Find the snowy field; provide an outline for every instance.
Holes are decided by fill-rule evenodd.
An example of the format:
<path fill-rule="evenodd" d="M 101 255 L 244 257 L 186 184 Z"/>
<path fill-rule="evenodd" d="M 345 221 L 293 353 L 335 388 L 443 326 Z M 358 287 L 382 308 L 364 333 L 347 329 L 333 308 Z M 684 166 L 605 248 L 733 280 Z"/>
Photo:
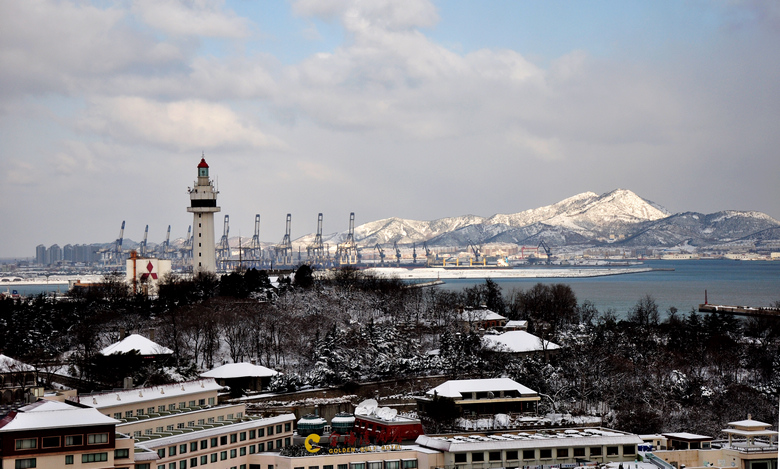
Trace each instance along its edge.
<path fill-rule="evenodd" d="M 378 277 L 421 280 L 448 279 L 476 279 L 489 278 L 498 279 L 527 278 L 581 278 L 628 274 L 652 271 L 652 267 L 641 267 L 603 268 L 580 268 L 507 269 L 473 268 L 460 269 L 428 268 L 377 267 L 365 269 L 365 273 L 374 275 Z"/>

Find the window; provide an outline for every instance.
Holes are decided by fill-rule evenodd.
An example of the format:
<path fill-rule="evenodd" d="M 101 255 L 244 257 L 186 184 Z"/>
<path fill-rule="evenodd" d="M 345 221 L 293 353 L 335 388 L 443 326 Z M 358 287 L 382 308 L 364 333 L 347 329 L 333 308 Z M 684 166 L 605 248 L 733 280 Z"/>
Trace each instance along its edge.
<path fill-rule="evenodd" d="M 239 435 L 239 441 L 245 441 L 247 439 L 247 435 L 246 432 L 241 432 Z"/>
<path fill-rule="evenodd" d="M 188 402 L 188 407 L 195 407 L 196 403 L 195 405 L 195 400 L 192 400 Z"/>
<path fill-rule="evenodd" d="M 285 438 L 285 446 L 290 446 L 291 442 L 291 438 L 290 437 L 286 437 L 288 438 Z"/>
<path fill-rule="evenodd" d="M 256 438 L 256 431 L 254 430 L 250 430 L 249 433 L 249 439 L 253 439 Z"/>
<path fill-rule="evenodd" d="M 636 446 L 634 445 L 624 445 L 623 448 L 623 454 L 626 455 L 632 455 L 636 454 Z"/>
<path fill-rule="evenodd" d="M 17 439 L 15 445 L 15 450 L 28 450 L 37 448 L 37 438 L 30 438 L 28 439 Z"/>
<path fill-rule="evenodd" d="M 400 461 L 396 460 L 394 461 L 385 461 L 385 469 L 400 469 Z"/>
<path fill-rule="evenodd" d="M 203 465 L 204 465 L 208 463 L 208 456 L 206 455 L 204 455 L 200 457 L 200 464 Z"/>
<path fill-rule="evenodd" d="M 461 463 L 467 463 L 467 453 L 455 453 L 455 462 L 456 464 Z"/>
<path fill-rule="evenodd" d="M 260 437 L 266 436 L 265 435 L 265 429 L 261 428 L 257 429 L 257 436 Z"/>
<path fill-rule="evenodd" d="M 333 465 L 323 465 L 323 469 L 333 469 Z"/>
<path fill-rule="evenodd" d="M 181 423 L 177 423 L 177 429 L 183 429 L 185 427 L 184 422 L 179 422 Z"/>
<path fill-rule="evenodd" d="M 172 462 L 168 463 L 168 469 L 176 469 L 176 464 L 175 462 Z"/>
<path fill-rule="evenodd" d="M 167 432 L 168 431 L 173 431 L 174 429 L 174 425 L 172 424 L 168 425 L 166 427 Z"/>
<path fill-rule="evenodd" d="M 172 446 L 168 447 L 168 455 L 169 457 L 174 456 L 177 454 L 177 450 L 176 446 Z"/>
<path fill-rule="evenodd" d="M 146 463 L 147 464 L 137 464 L 135 465 L 135 469 L 150 469 L 150 464 Z"/>
<path fill-rule="evenodd" d="M 172 403 L 168 405 L 168 410 L 171 411 L 175 410 L 176 408 L 176 404 L 174 403 Z"/>
<path fill-rule="evenodd" d="M 187 451 L 187 445 L 186 443 L 184 444 L 180 444 L 179 447 L 179 453 L 181 454 L 185 454 Z"/>
<path fill-rule="evenodd" d="M 557 450 L 556 457 L 559 458 L 568 458 L 569 452 L 568 448 L 558 448 Z"/>
<path fill-rule="evenodd" d="M 601 456 L 602 454 L 602 447 L 591 447 L 590 450 L 590 456 Z"/>
<path fill-rule="evenodd" d="M 36 468 L 36 458 L 29 458 L 27 459 L 17 459 L 15 462 L 15 469 L 19 469 Z"/>
<path fill-rule="evenodd" d="M 528 460 L 532 460 L 536 458 L 535 454 L 535 450 L 523 450 L 523 459 Z"/>
<path fill-rule="evenodd" d="M 128 418 L 133 416 L 133 411 L 131 410 L 127 410 L 129 411 L 125 411 L 125 418 Z"/>
<path fill-rule="evenodd" d="M 163 405 L 159 405 L 158 408 L 158 412 L 165 412 L 165 406 Z"/>
<path fill-rule="evenodd" d="M 103 444 L 108 443 L 108 433 L 101 433 L 99 434 L 89 434 L 87 438 L 87 444 Z"/>
<path fill-rule="evenodd" d="M 158 458 L 160 459 L 164 459 L 165 457 L 165 449 L 163 448 L 157 450 Z"/>
<path fill-rule="evenodd" d="M 142 408 L 136 410 L 136 414 L 139 416 L 144 415 L 144 409 Z"/>
<path fill-rule="evenodd" d="M 285 432 L 287 432 L 291 431 L 291 423 L 286 423 L 285 426 Z"/>
<path fill-rule="evenodd" d="M 205 399 L 199 399 L 198 404 L 198 405 L 202 406 L 206 404 L 206 403 Z"/>
<path fill-rule="evenodd" d="M 476 453 L 472 453 L 472 462 L 483 462 L 484 460 L 484 453 L 482 452 L 474 452 Z"/>
<path fill-rule="evenodd" d="M 518 460 L 518 451 L 514 450 L 516 451 L 507 451 L 506 454 L 506 459 L 509 460 Z"/>
<path fill-rule="evenodd" d="M 365 463 L 350 463 L 350 469 L 365 469 Z"/>
<path fill-rule="evenodd" d="M 283 439 L 279 439 L 277 440 L 276 441 L 276 448 L 278 449 L 283 447 L 282 440 Z"/>
<path fill-rule="evenodd" d="M 198 447 L 198 442 L 191 442 L 190 445 L 190 451 L 193 452 L 197 451 Z"/>
<path fill-rule="evenodd" d="M 228 436 L 226 435 L 220 437 L 220 445 L 227 445 L 228 443 Z"/>
<path fill-rule="evenodd" d="M 230 452 L 230 458 L 232 459 L 237 457 L 237 450 L 235 449 L 231 449 Z"/>
<path fill-rule="evenodd" d="M 256 452 L 256 448 L 255 445 L 250 445 L 249 448 L 249 454 L 254 454 Z"/>
<path fill-rule="evenodd" d="M 210 439 L 210 447 L 213 447 L 211 448 L 218 446 L 218 438 L 214 437 Z"/>
<path fill-rule="evenodd" d="M 72 455 L 66 455 L 65 458 L 65 463 L 66 465 L 70 465 L 74 464 L 74 456 Z"/>
<path fill-rule="evenodd" d="M 225 417 L 223 416 L 218 416 L 217 419 L 218 422 L 221 422 L 225 420 Z"/>
<path fill-rule="evenodd" d="M 190 459 L 190 467 L 197 467 L 198 463 L 198 458 L 196 457 Z"/>
<path fill-rule="evenodd" d="M 235 443 L 237 442 L 238 434 L 234 433 L 232 434 L 230 434 L 230 443 Z"/>
<path fill-rule="evenodd" d="M 188 427 L 194 427 L 195 425 L 195 421 L 188 421 L 187 424 Z"/>
<path fill-rule="evenodd" d="M 186 402 L 179 402 L 179 409 L 183 409 L 186 408 Z"/>
<path fill-rule="evenodd" d="M 104 462 L 108 460 L 108 455 L 108 452 L 98 453 L 82 454 L 82 463 L 100 462 Z"/>
<path fill-rule="evenodd" d="M 215 401 L 215 398 L 214 397 L 210 397 L 209 399 L 208 397 L 208 405 L 214 405 Z"/>
<path fill-rule="evenodd" d="M 552 457 L 552 449 L 540 449 L 539 451 L 540 455 L 540 459 L 551 459 Z"/>
<path fill-rule="evenodd" d="M 619 454 L 619 450 L 617 446 L 608 446 L 607 449 L 607 455 L 610 456 L 615 456 Z"/>
<path fill-rule="evenodd" d="M 184 460 L 179 461 L 179 469 L 187 469 L 187 461 L 186 459 Z"/>
<path fill-rule="evenodd" d="M 220 454 L 220 460 L 226 460 L 227 458 L 227 451 L 221 451 Z"/>
<path fill-rule="evenodd" d="M 147 413 L 150 414 L 154 413 L 154 407 L 151 407 L 147 408 Z"/>
<path fill-rule="evenodd" d="M 129 449 L 125 448 L 123 449 L 116 449 L 114 452 L 114 458 L 116 459 L 120 459 L 129 458 Z"/>
<path fill-rule="evenodd" d="M 215 420 L 214 417 L 209 417 L 208 419 L 208 423 L 214 423 Z"/>
<path fill-rule="evenodd" d="M 501 452 L 499 451 L 492 451 L 494 452 L 489 452 L 489 460 L 492 461 L 501 461 L 502 457 L 501 456 Z"/>
<path fill-rule="evenodd" d="M 145 435 L 151 435 L 153 433 L 152 429 L 145 429 L 144 432 Z"/>
<path fill-rule="evenodd" d="M 156 427 L 155 431 L 156 433 L 160 433 L 163 432 L 163 427 L 161 426 L 157 426 L 159 427 Z"/>
<path fill-rule="evenodd" d="M 198 419 L 197 423 L 200 427 L 200 425 L 204 425 L 205 421 L 205 419 Z"/>
<path fill-rule="evenodd" d="M 273 427 L 274 426 L 270 426 L 266 428 L 268 429 L 267 430 L 268 436 L 270 436 L 274 434 Z"/>
<path fill-rule="evenodd" d="M 139 430 L 133 432 L 133 436 L 136 440 L 137 439 L 141 437 L 141 431 Z"/>
<path fill-rule="evenodd" d="M 339 464 L 337 467 L 337 469 L 349 469 L 348 466 L 348 464 Z"/>
<path fill-rule="evenodd" d="M 217 462 L 218 458 L 218 457 L 217 453 L 212 453 L 210 456 L 210 460 L 212 463 Z"/>
<path fill-rule="evenodd" d="M 204 440 L 206 439 L 200 441 L 200 449 L 207 449 L 208 447 L 208 440 Z"/>
<path fill-rule="evenodd" d="M 232 414 L 227 414 L 226 419 L 229 420 L 233 420 L 234 415 L 231 413 Z"/>
<path fill-rule="evenodd" d="M 55 448 L 60 447 L 60 439 L 59 435 L 54 437 L 43 437 L 41 441 L 41 447 L 44 448 Z"/>
<path fill-rule="evenodd" d="M 239 453 L 240 456 L 245 456 L 247 453 L 247 448 L 245 447 L 241 447 Z"/>
<path fill-rule="evenodd" d="M 265 447 L 264 449 L 265 444 L 264 443 L 260 443 L 256 446 L 258 447 L 258 452 L 262 452 L 265 451 Z"/>
<path fill-rule="evenodd" d="M 83 435 L 72 435 L 70 436 L 66 436 L 65 439 L 65 446 L 79 446 L 83 445 Z"/>
<path fill-rule="evenodd" d="M 116 419 L 121 419 L 122 417 L 121 412 L 117 412 L 113 414 L 113 418 Z"/>
<path fill-rule="evenodd" d="M 283 425 L 280 424 L 276 425 L 276 433 L 282 433 L 282 426 Z"/>
<path fill-rule="evenodd" d="M 574 448 L 573 453 L 574 457 L 585 457 L 585 448 Z"/>

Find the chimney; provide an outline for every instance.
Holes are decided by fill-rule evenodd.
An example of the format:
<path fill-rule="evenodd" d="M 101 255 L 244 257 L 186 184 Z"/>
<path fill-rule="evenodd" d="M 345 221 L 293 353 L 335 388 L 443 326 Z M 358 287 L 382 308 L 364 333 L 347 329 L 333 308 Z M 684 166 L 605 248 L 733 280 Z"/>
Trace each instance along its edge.
<path fill-rule="evenodd" d="M 149 340 L 153 342 L 154 342 L 155 338 L 155 330 L 156 329 L 152 328 L 149 331 Z"/>
<path fill-rule="evenodd" d="M 119 332 L 120 336 L 120 340 L 121 340 L 125 339 L 127 334 L 126 335 L 126 330 L 124 327 L 120 327 Z"/>
<path fill-rule="evenodd" d="M 133 378 L 131 377 L 125 377 L 123 381 L 123 389 L 132 389 L 133 387 Z"/>

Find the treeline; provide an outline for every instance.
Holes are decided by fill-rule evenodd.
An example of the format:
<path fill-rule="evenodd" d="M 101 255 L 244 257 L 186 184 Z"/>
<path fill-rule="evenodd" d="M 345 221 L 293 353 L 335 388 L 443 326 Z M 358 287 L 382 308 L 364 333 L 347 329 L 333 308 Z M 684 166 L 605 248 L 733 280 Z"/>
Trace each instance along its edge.
<path fill-rule="evenodd" d="M 769 319 L 738 319 L 725 314 L 681 313 L 672 308 L 662 315 L 652 297 L 642 297 L 623 319 L 613 311 L 600 312 L 588 301 L 580 303 L 569 286 L 537 284 L 528 289 L 505 292 L 492 280 L 457 292 L 431 288 L 410 288 L 399 280 L 371 277 L 353 269 L 342 269 L 327 279 L 316 280 L 309 266 L 302 266 L 293 278 L 283 278 L 273 287 L 266 272 L 254 270 L 222 276 L 203 275 L 186 281 L 172 276 L 162 279 L 156 298 L 132 295 L 118 276 L 108 276 L 101 287 L 57 301 L 43 297 L 0 301 L 0 336 L 4 353 L 45 370 L 65 365 L 73 376 L 98 385 L 115 385 L 121 374 L 133 376 L 137 384 L 163 382 L 194 377 L 198 372 L 228 362 L 252 361 L 285 372 L 271 383 L 275 390 L 292 390 L 307 386 L 349 386 L 362 381 L 441 373 L 456 378 L 509 376 L 542 394 L 542 412 L 605 412 L 606 425 L 634 432 L 685 431 L 714 435 L 729 421 L 744 419 L 750 412 L 756 420 L 774 421 L 780 389 L 780 321 Z M 551 356 L 518 356 L 486 348 L 480 331 L 464 329 L 460 320 L 463 309 L 486 307 L 511 319 L 528 320 L 529 332 L 563 347 Z M 175 351 L 169 362 L 146 363 L 135 356 L 124 357 L 122 370 L 111 372 L 97 352 L 120 338 L 121 331 L 146 334 L 154 329 L 155 341 Z"/>

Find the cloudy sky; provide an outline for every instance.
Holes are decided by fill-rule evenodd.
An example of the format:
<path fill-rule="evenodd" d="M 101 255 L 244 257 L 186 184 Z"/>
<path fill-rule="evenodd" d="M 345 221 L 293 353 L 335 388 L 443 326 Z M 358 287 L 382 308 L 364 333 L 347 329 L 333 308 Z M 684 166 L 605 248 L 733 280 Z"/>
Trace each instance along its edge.
<path fill-rule="evenodd" d="M 261 239 L 278 243 L 284 234 L 285 214 L 292 213 L 293 238 L 315 231 L 317 212 L 324 212 L 324 232 L 346 231 L 350 211 L 355 211 L 357 224 L 392 216 L 424 220 L 468 214 L 512 213 L 549 204 L 584 191 L 604 192 L 623 187 L 674 211 L 758 210 L 780 219 L 780 8 L 776 1 L 602 1 L 320 0 L 280 1 L 138 0 L 0 0 L 0 256 L 33 256 L 36 244 L 111 242 L 126 219 L 125 237 L 138 241 L 148 223 L 150 242 L 161 242 L 170 223 L 173 237 L 184 237 L 191 220 L 186 189 L 196 178 L 196 166 L 203 152 L 220 189 L 217 237 L 221 235 L 223 213 L 231 216 L 230 236 L 252 237 L 255 213 L 261 214 Z"/>

